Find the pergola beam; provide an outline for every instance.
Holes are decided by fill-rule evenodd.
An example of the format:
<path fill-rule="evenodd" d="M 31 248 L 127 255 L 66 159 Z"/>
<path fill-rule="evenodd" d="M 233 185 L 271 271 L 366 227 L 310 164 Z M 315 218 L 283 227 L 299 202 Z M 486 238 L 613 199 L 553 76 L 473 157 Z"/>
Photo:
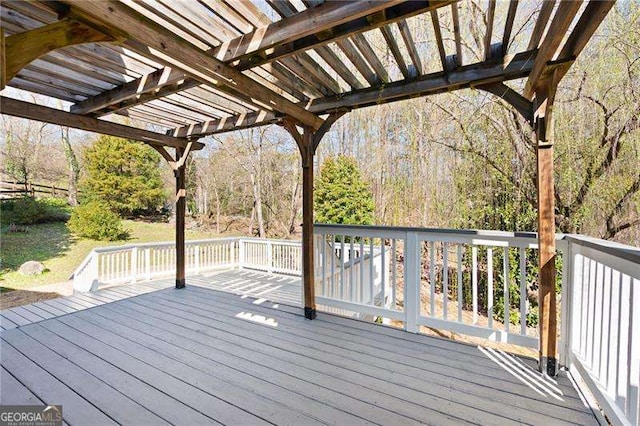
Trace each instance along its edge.
<path fill-rule="evenodd" d="M 548 24 L 555 5 L 555 0 L 542 1 L 542 5 L 534 26 L 534 28 L 531 34 L 530 39 L 528 46 L 528 50 L 530 50 L 538 48 L 540 41 L 545 30 Z"/>
<path fill-rule="evenodd" d="M 263 46 L 254 51 L 244 52 L 240 55 L 233 53 L 238 68 L 245 69 L 278 59 L 298 52 L 326 44 L 330 42 L 374 29 L 453 3 L 453 0 L 432 0 L 428 1 L 381 2 L 377 1 L 333 2 L 327 2 L 285 18 L 269 26 L 280 26 L 285 27 L 300 20 L 307 29 L 306 34 L 302 33 L 288 42 L 278 42 L 270 46 Z M 315 25 L 316 20 L 322 24 L 321 18 L 324 10 L 338 10 L 348 14 L 340 21 L 334 18 L 335 25 Z M 256 38 L 253 43 L 261 43 L 257 35 L 262 31 L 266 33 L 267 29 L 258 29 L 251 34 L 237 38 L 235 44 L 243 38 L 250 42 L 252 38 Z M 231 59 L 230 55 L 225 55 L 225 59 Z M 220 48 L 215 50 L 220 53 Z"/>
<path fill-rule="evenodd" d="M 67 2 L 71 8 L 71 13 L 86 21 L 90 25 L 95 25 L 100 31 L 109 34 L 117 34 L 119 38 L 132 39 L 136 42 L 126 44 L 144 56 L 151 57 L 170 66 L 180 69 L 191 77 L 207 85 L 223 90 L 231 91 L 234 96 L 240 93 L 260 104 L 265 108 L 293 116 L 314 129 L 323 124 L 321 119 L 308 111 L 256 82 L 236 69 L 215 58 L 187 41 L 177 36 L 168 29 L 124 4 L 114 1 L 91 1 L 89 2 Z M 139 44 L 144 45 L 146 49 L 141 49 Z"/>
<path fill-rule="evenodd" d="M 186 78 L 183 72 L 169 67 L 165 67 L 161 69 L 146 75 L 140 78 L 119 86 L 71 106 L 70 111 L 75 114 L 87 114 L 104 109 L 108 109 L 102 113 L 106 114 L 112 106 L 117 106 L 132 98 L 137 99 L 142 98 L 145 94 L 153 92 L 164 86 L 175 84 Z"/>
<path fill-rule="evenodd" d="M 87 131 L 119 137 L 132 139 L 156 146 L 166 146 L 183 149 L 191 142 L 187 139 L 174 137 L 158 133 L 84 116 L 77 115 L 64 111 L 15 99 L 1 96 L 0 101 L 0 113 L 8 115 Z M 192 144 L 192 149 L 200 150 L 205 146 L 197 142 Z"/>
<path fill-rule="evenodd" d="M 416 45 L 414 41 L 406 20 L 401 20 L 397 25 L 402 37 L 409 55 L 414 66 L 416 76 L 423 74 L 423 69 L 422 62 L 419 55 L 417 51 Z"/>
<path fill-rule="evenodd" d="M 405 61 L 403 57 L 396 39 L 391 30 L 390 26 L 385 26 L 380 28 L 382 34 L 401 72 L 405 78 L 409 78 L 411 76 Z"/>
<path fill-rule="evenodd" d="M 485 60 L 490 60 L 492 55 L 491 46 L 491 42 L 493 34 L 494 19 L 495 17 L 496 0 L 489 0 L 486 22 L 486 31 L 484 39 L 484 54 Z"/>
<path fill-rule="evenodd" d="M 431 10 L 431 18 L 433 26 L 434 32 L 435 37 L 442 68 L 445 72 L 448 70 L 445 47 L 444 46 L 438 12 L 437 10 Z"/>
<path fill-rule="evenodd" d="M 563 0 L 558 7 L 545 37 L 541 44 L 532 70 L 527 81 L 524 92 L 525 97 L 532 99 L 536 90 L 541 84 L 541 77 L 548 64 L 554 57 L 568 29 L 580 8 L 582 2 L 575 0 Z"/>
<path fill-rule="evenodd" d="M 349 110 L 379 104 L 386 103 L 453 90 L 512 80 L 527 76 L 531 70 L 536 56 L 536 51 L 530 51 L 511 56 L 507 56 L 498 61 L 468 65 L 447 73 L 441 72 L 426 75 L 416 78 L 408 79 L 342 94 L 313 100 L 308 105 L 309 110 L 318 115 L 326 114 L 336 110 L 345 109 Z M 201 136 L 272 123 L 282 118 L 270 112 L 260 111 L 181 127 L 172 130 L 167 133 L 177 137 Z"/>
<path fill-rule="evenodd" d="M 315 38 L 319 42 L 331 36 L 335 27 L 377 12 L 403 2 L 398 0 L 393 0 L 386 2 L 326 2 L 263 27 L 224 43 L 215 50 L 215 56 L 222 61 L 237 60 L 251 63 L 255 57 L 259 61 L 268 55 L 266 50 L 275 49 L 289 42 L 294 44 L 307 37 Z"/>
<path fill-rule="evenodd" d="M 516 0 L 510 0 L 510 2 L 506 20 L 503 35 L 502 42 L 503 56 L 507 53 L 510 41 L 511 41 L 511 35 L 519 2 Z"/>
<path fill-rule="evenodd" d="M 452 1 L 432 1 L 430 2 L 406 2 L 394 5 L 382 2 L 330 2 L 284 18 L 276 23 L 260 28 L 249 34 L 238 37 L 214 49 L 211 53 L 236 69 L 242 71 L 301 52 L 310 48 L 319 48 L 328 43 L 353 34 L 397 22 L 420 13 L 451 3 Z M 158 98 L 154 89 L 173 84 L 181 79 L 175 74 L 174 79 L 160 80 L 155 88 L 151 83 L 158 78 L 155 72 L 148 75 L 79 103 L 71 109 L 75 113 L 87 113 L 100 111 L 99 116 L 110 112 L 101 110 L 118 103 L 121 110 Z M 418 74 L 422 73 L 422 66 L 405 22 L 399 22 L 399 27 Z M 295 23 L 299 20 L 306 20 L 305 32 L 298 34 L 293 38 L 287 29 L 290 22 Z M 200 84 L 197 80 L 187 77 L 180 87 L 176 87 L 171 93 L 182 91 Z M 356 79 L 351 77 L 348 70 L 338 70 L 346 81 L 355 88 L 362 87 Z M 252 41 L 259 44 L 255 46 L 245 45 L 244 50 L 234 50 L 231 46 L 241 46 Z M 269 34 L 269 48 L 261 38 L 260 34 Z M 326 18 L 320 13 L 328 8 L 334 13 Z M 337 11 L 350 14 L 343 17 L 334 14 Z M 322 17 L 322 21 L 315 23 L 318 16 Z M 285 3 L 279 3 L 277 7 L 282 8 Z"/>
<path fill-rule="evenodd" d="M 506 57 L 502 60 L 468 65 L 447 73 L 442 72 L 425 75 L 411 80 L 403 80 L 372 88 L 351 92 L 337 96 L 313 100 L 309 106 L 310 110 L 320 115 L 341 108 L 358 108 L 444 92 L 492 82 L 506 81 L 523 77 L 529 74 L 536 52 L 525 52 L 514 56 Z"/>
<path fill-rule="evenodd" d="M 615 3 L 615 0 L 591 0 L 583 12 L 581 16 L 564 45 L 557 58 L 574 60 L 582 51 L 608 13 Z M 558 78 L 561 79 L 569 68 L 565 67 L 559 73 Z"/>
<path fill-rule="evenodd" d="M 30 30 L 3 37 L 4 49 L 3 65 L 4 69 L 4 79 L 8 82 L 26 66 L 38 58 L 54 50 L 64 47 L 80 44 L 96 42 L 113 41 L 112 37 L 73 19 L 66 18 L 57 22 Z"/>
<path fill-rule="evenodd" d="M 452 19 L 453 23 L 454 35 L 456 50 L 455 62 L 457 67 L 462 66 L 463 59 L 462 48 L 462 43 L 460 29 L 460 22 L 458 8 L 458 4 L 451 4 Z"/>

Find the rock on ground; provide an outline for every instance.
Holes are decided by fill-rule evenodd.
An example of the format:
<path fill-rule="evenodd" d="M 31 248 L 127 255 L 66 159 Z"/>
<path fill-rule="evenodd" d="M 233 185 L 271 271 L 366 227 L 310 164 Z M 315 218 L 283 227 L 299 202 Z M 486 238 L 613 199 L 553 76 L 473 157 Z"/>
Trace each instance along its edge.
<path fill-rule="evenodd" d="M 33 261 L 29 261 L 24 263 L 20 266 L 19 271 L 22 275 L 38 275 L 44 272 L 46 268 L 41 262 Z"/>

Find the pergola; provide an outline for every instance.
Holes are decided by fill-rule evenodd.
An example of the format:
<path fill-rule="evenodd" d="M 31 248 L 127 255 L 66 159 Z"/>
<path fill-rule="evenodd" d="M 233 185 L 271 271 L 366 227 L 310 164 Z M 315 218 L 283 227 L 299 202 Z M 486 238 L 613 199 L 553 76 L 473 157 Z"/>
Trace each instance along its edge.
<path fill-rule="evenodd" d="M 513 46 L 512 33 L 520 2 L 511 0 L 503 23 L 496 20 L 496 0 L 487 0 L 483 59 L 479 61 L 464 57 L 461 30 L 465 24 L 459 13 L 459 3 L 451 0 L 423 1 L 281 1 L 199 0 L 175 2 L 167 0 L 119 1 L 35 1 L 3 0 L 0 45 L 1 67 L 0 84 L 70 102 L 69 112 L 1 96 L 0 110 L 3 114 L 143 141 L 158 150 L 176 172 L 176 288 L 185 287 L 185 161 L 191 152 L 205 146 L 197 140 L 208 135 L 274 123 L 281 124 L 294 138 L 300 151 L 303 173 L 303 276 L 305 317 L 315 318 L 313 239 L 313 156 L 322 138 L 336 120 L 352 109 L 472 87 L 490 92 L 512 105 L 530 124 L 537 141 L 540 320 L 540 370 L 556 375 L 557 344 L 556 340 L 555 247 L 552 108 L 558 84 L 613 5 L 614 1 L 543 0 L 526 46 Z M 429 49 L 439 56 L 441 68 L 430 73 L 423 64 L 424 53 L 413 40 L 410 21 L 423 14 L 433 23 L 433 40 L 428 40 Z M 100 119 L 113 113 L 167 129 L 164 134 Z M 394 75 L 372 46 L 371 35 L 380 33 L 393 58 Z M 453 41 L 447 50 L 440 16 L 443 11 L 451 14 Z M 525 89 L 521 94 L 504 82 L 527 77 Z"/>

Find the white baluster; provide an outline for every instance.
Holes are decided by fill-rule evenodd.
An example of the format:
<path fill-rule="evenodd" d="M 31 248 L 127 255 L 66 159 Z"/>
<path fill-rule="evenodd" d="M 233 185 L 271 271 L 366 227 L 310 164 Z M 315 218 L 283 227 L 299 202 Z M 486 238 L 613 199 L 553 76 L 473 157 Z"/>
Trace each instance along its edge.
<path fill-rule="evenodd" d="M 443 244 L 443 285 L 442 289 L 443 295 L 443 319 L 447 320 L 448 314 L 448 245 L 445 241 Z"/>
<path fill-rule="evenodd" d="M 477 247 L 473 245 L 472 250 L 472 299 L 473 321 L 473 325 L 477 324 L 478 320 L 478 275 L 477 254 Z"/>
<path fill-rule="evenodd" d="M 131 283 L 135 283 L 137 279 L 138 269 L 138 247 L 135 247 L 131 249 L 130 267 L 131 265 Z"/>

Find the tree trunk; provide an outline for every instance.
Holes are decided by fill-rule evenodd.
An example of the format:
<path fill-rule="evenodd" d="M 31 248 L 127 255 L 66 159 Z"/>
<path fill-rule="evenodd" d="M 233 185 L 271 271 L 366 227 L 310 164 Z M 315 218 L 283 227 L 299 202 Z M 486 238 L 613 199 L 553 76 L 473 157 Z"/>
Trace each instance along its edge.
<path fill-rule="evenodd" d="M 265 235 L 264 222 L 263 216 L 262 205 L 260 182 L 252 172 L 250 176 L 253 192 L 256 217 L 258 224 L 259 237 L 264 239 Z"/>
<path fill-rule="evenodd" d="M 298 210 L 300 190 L 300 184 L 298 176 L 296 176 L 293 193 L 291 200 L 291 212 L 290 216 L 288 233 L 290 235 L 294 233 L 296 229 L 296 222 Z"/>
<path fill-rule="evenodd" d="M 249 233 L 253 238 L 254 234 L 253 229 L 254 228 L 255 212 L 256 210 L 255 205 L 255 201 L 254 204 L 252 207 L 250 220 L 249 229 Z"/>
<path fill-rule="evenodd" d="M 218 184 L 214 174 L 213 178 L 214 190 L 214 191 L 216 207 L 216 233 L 220 235 L 220 197 L 218 189 Z"/>
<path fill-rule="evenodd" d="M 69 166 L 68 187 L 68 204 L 75 207 L 78 203 L 77 198 L 77 187 L 80 171 L 79 163 L 70 143 L 69 134 L 69 129 L 63 126 L 61 139 L 64 151 Z"/>

